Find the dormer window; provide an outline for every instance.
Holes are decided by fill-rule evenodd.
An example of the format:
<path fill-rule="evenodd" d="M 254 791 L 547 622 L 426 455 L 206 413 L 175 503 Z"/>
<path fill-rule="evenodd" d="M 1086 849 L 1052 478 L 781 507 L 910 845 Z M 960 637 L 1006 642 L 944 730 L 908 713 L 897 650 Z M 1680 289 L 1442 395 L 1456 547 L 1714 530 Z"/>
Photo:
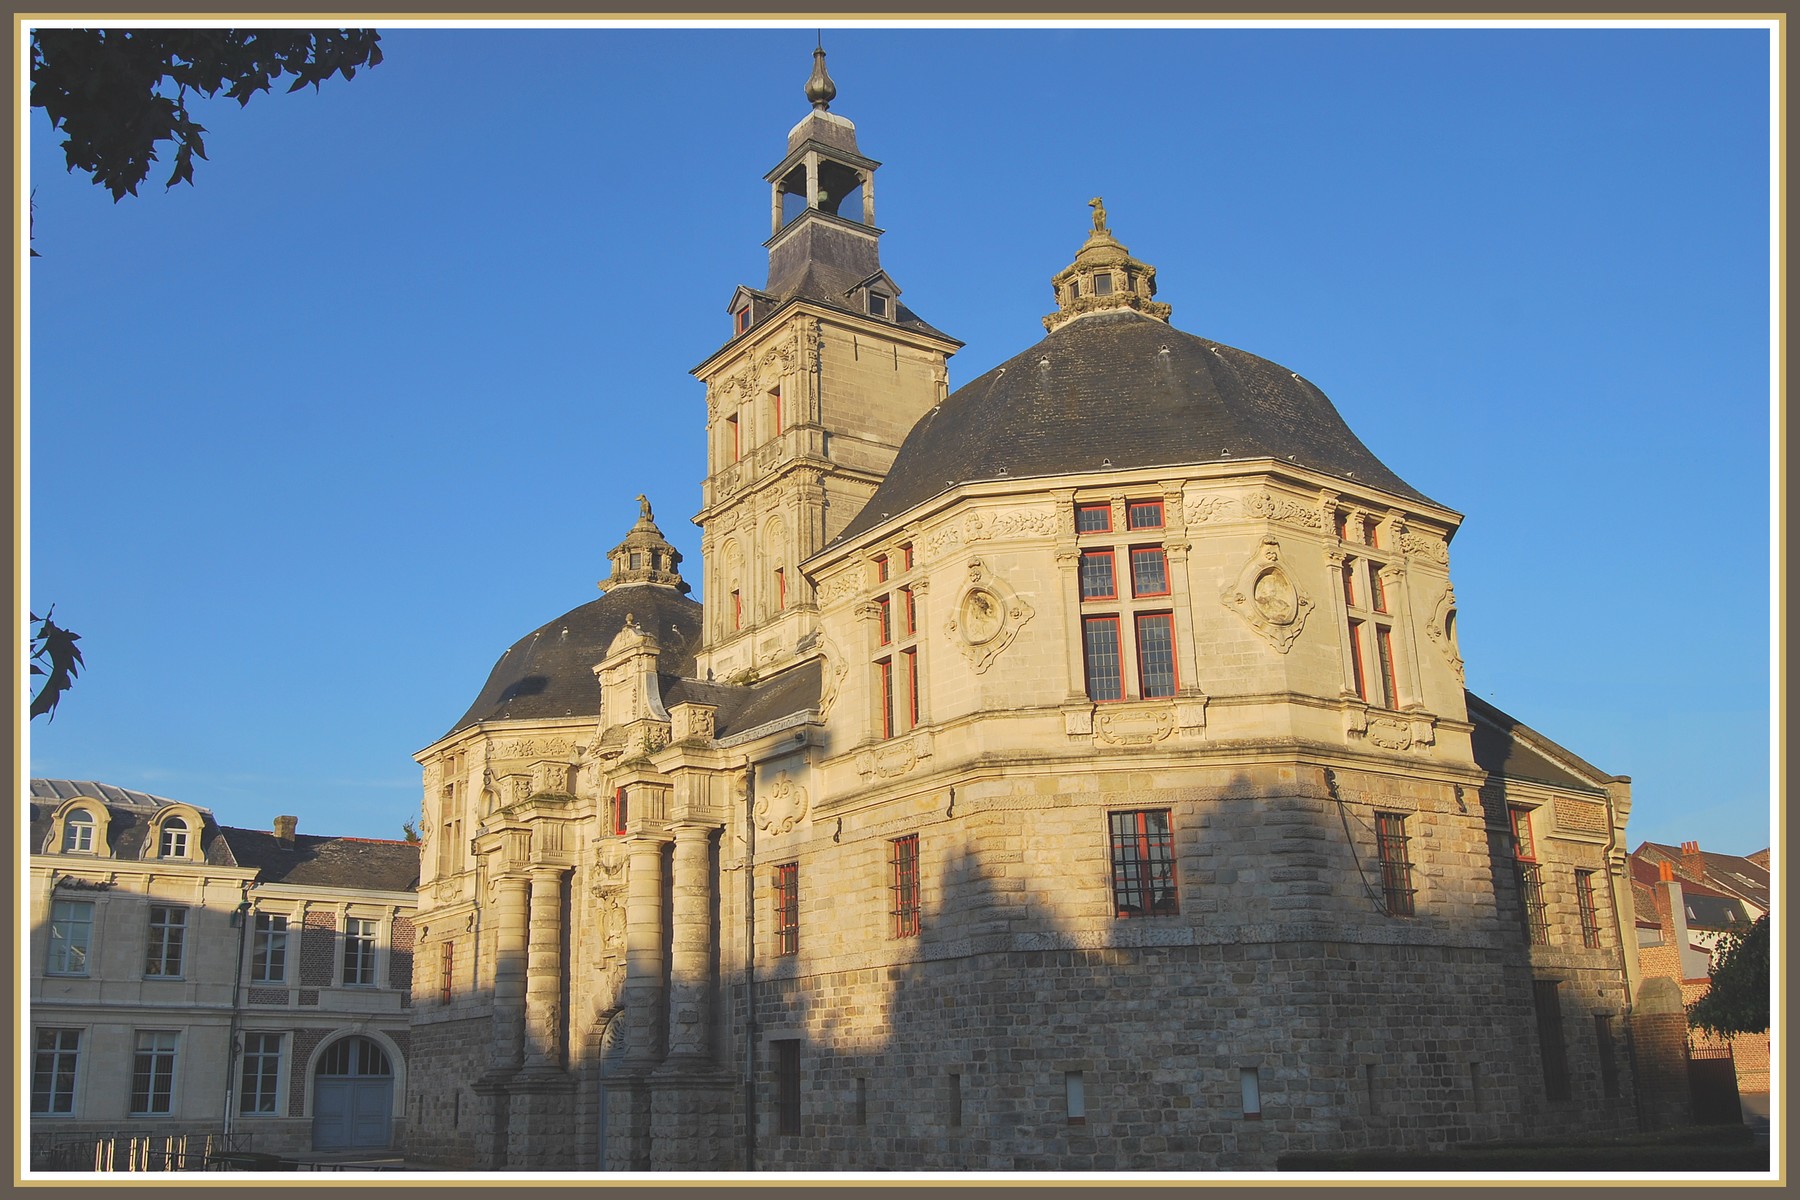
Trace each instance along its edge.
<path fill-rule="evenodd" d="M 1113 277 L 1109 274 L 1102 273 L 1095 276 L 1093 282 L 1095 296 L 1101 296 L 1110 295 L 1113 290 Z"/>
<path fill-rule="evenodd" d="M 1068 286 L 1068 296 L 1071 301 L 1079 298 L 1081 294 L 1080 280 L 1071 280 Z"/>
<path fill-rule="evenodd" d="M 750 305 L 746 305 L 734 314 L 734 333 L 741 334 L 750 328 L 752 317 Z"/>
<path fill-rule="evenodd" d="M 889 318 L 889 298 L 879 293 L 869 292 L 867 302 L 868 314 L 874 317 L 885 319 Z"/>
<path fill-rule="evenodd" d="M 159 849 L 159 857 L 166 859 L 180 859 L 188 857 L 189 831 L 187 823 L 181 817 L 172 817 L 162 825 Z"/>
<path fill-rule="evenodd" d="M 84 810 L 78 810 L 69 814 L 65 821 L 61 848 L 64 853 L 92 853 L 94 849 L 94 839 L 96 824 L 92 814 Z"/>

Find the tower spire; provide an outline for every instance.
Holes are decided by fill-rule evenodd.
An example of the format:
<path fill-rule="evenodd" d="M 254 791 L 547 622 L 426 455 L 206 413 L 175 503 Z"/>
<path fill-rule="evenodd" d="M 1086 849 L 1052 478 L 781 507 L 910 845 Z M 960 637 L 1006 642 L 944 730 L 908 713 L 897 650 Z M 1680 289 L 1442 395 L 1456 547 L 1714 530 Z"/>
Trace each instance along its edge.
<path fill-rule="evenodd" d="M 815 110 L 823 112 L 829 110 L 830 101 L 836 97 L 836 87 L 827 72 L 821 32 L 819 42 L 813 54 L 814 62 L 812 72 L 805 86 L 805 95 Z"/>

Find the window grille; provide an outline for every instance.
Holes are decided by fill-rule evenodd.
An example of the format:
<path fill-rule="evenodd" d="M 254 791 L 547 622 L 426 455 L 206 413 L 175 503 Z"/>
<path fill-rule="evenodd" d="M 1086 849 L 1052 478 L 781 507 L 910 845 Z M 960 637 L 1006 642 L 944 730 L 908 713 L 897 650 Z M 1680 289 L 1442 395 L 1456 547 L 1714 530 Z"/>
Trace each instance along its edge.
<path fill-rule="evenodd" d="M 891 908 L 893 936 L 897 938 L 918 936 L 920 929 L 920 884 L 918 835 L 912 834 L 890 841 L 890 851 L 892 903 Z"/>
<path fill-rule="evenodd" d="M 1112 876 L 1116 915 L 1121 918 L 1178 914 L 1177 883 L 1169 809 L 1120 812 L 1110 813 Z"/>
<path fill-rule="evenodd" d="M 779 956 L 797 955 L 798 941 L 798 863 L 787 863 L 774 867 L 776 951 Z"/>
<path fill-rule="evenodd" d="M 1594 888 L 1594 872 L 1590 870 L 1577 870 L 1575 874 L 1576 890 L 1584 948 L 1597 948 L 1601 946 L 1601 934 Z"/>
<path fill-rule="evenodd" d="M 1386 913 L 1397 916 L 1415 916 L 1412 870 L 1409 854 L 1409 839 L 1404 830 L 1405 816 L 1389 813 L 1377 813 L 1375 817 L 1378 857 L 1382 877 L 1383 899 Z"/>

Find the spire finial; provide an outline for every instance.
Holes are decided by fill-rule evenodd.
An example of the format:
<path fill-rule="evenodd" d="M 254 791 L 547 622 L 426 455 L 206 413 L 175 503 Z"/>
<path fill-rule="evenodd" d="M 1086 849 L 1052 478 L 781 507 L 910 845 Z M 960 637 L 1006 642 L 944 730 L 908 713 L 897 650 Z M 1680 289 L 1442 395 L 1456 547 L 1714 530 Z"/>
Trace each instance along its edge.
<path fill-rule="evenodd" d="M 830 101 L 836 97 L 836 87 L 826 71 L 825 60 L 825 53 L 822 47 L 822 31 L 820 31 L 820 39 L 813 54 L 814 62 L 812 73 L 805 87 L 805 95 L 816 111 L 828 111 Z"/>

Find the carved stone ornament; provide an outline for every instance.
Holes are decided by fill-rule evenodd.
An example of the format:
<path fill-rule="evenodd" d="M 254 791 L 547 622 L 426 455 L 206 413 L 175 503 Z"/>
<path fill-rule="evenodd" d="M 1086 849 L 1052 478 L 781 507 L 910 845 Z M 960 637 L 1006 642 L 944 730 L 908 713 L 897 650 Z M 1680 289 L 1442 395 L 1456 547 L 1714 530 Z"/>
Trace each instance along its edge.
<path fill-rule="evenodd" d="M 966 656 L 977 673 L 983 673 L 996 657 L 1009 646 L 1025 623 L 1035 614 L 1035 610 L 1001 579 L 991 574 L 984 563 L 976 558 L 969 563 L 967 581 L 945 624 L 945 630 L 951 641 Z"/>
<path fill-rule="evenodd" d="M 1049 508 L 1007 510 L 990 514 L 978 509 L 971 512 L 961 521 L 948 523 L 929 534 L 923 541 L 927 557 L 933 557 L 947 549 L 997 538 L 1054 537 L 1057 531 L 1057 511 Z"/>
<path fill-rule="evenodd" d="M 1447 583 L 1426 623 L 1427 634 L 1449 662 L 1459 682 L 1465 679 L 1464 662 L 1460 655 L 1455 626 L 1456 600 L 1452 586 Z"/>
<path fill-rule="evenodd" d="M 1095 721 L 1095 739 L 1100 744 L 1118 747 L 1147 746 L 1168 738 L 1175 728 L 1176 722 L 1172 708 L 1161 707 L 1151 710 L 1133 709 L 1097 711 Z"/>
<path fill-rule="evenodd" d="M 1224 606 L 1237 613 L 1250 627 L 1279 652 L 1286 653 L 1300 632 L 1314 602 L 1300 591 L 1280 561 L 1280 546 L 1274 537 L 1264 537 L 1256 553 L 1240 572 L 1237 579 L 1223 589 L 1221 597 Z"/>
<path fill-rule="evenodd" d="M 1264 491 L 1250 493 L 1244 498 L 1243 505 L 1245 512 L 1252 517 L 1293 524 L 1312 529 L 1323 529 L 1324 517 L 1317 507 Z"/>
<path fill-rule="evenodd" d="M 896 740 L 859 754 L 856 761 L 856 769 L 865 779 L 871 776 L 887 779 L 897 778 L 911 772 L 923 758 L 931 756 L 932 744 L 928 735 L 918 733 L 912 737 Z"/>
<path fill-rule="evenodd" d="M 835 642 L 822 633 L 819 639 L 822 668 L 822 686 L 818 706 L 819 720 L 825 720 L 841 692 L 842 685 L 848 673 L 848 664 Z"/>
<path fill-rule="evenodd" d="M 1403 750 L 1410 748 L 1413 743 L 1412 731 L 1410 725 L 1403 722 L 1382 718 L 1373 718 L 1368 721 L 1364 735 L 1370 743 L 1386 749 Z"/>
<path fill-rule="evenodd" d="M 772 786 L 759 791 L 755 809 L 755 818 L 758 829 L 782 833 L 790 832 L 804 817 L 808 809 L 808 798 L 805 788 L 795 783 L 787 771 L 781 771 Z"/>
<path fill-rule="evenodd" d="M 1184 509 L 1186 524 L 1195 525 L 1229 518 L 1234 515 L 1238 507 L 1238 499 L 1228 496 L 1207 495 L 1190 499 Z"/>
<path fill-rule="evenodd" d="M 1400 535 L 1399 545 L 1403 553 L 1429 559 L 1440 564 L 1447 564 L 1449 557 L 1448 548 L 1445 542 L 1435 537 L 1408 529 Z"/>
<path fill-rule="evenodd" d="M 827 607 L 860 590 L 863 585 L 861 572 L 854 568 L 842 571 L 825 582 L 819 587 L 817 595 L 818 602 L 821 607 Z"/>

